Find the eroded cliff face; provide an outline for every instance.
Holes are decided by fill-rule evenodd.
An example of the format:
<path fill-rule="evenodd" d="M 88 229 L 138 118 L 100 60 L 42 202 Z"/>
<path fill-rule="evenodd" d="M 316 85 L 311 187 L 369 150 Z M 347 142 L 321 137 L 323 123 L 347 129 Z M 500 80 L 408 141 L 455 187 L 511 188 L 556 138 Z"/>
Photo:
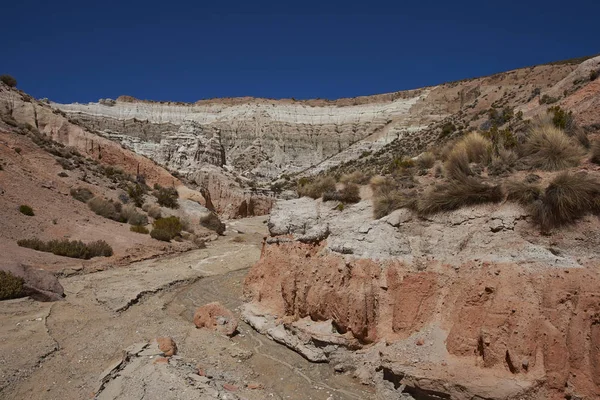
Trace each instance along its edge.
<path fill-rule="evenodd" d="M 597 265 L 598 238 L 581 233 L 598 230 L 597 217 L 587 218 L 576 227 L 550 237 L 540 236 L 528 221 L 528 215 L 519 207 L 507 204 L 472 207 L 423 220 L 413 217 L 408 210 L 399 210 L 380 220 L 372 220 L 372 208 L 368 201 L 347 207 L 342 212 L 334 210 L 335 202 L 323 203 L 304 198 L 280 203 L 274 208 L 269 227 L 271 235 L 265 242 L 260 260 L 249 273 L 245 283 L 245 292 L 249 300 L 245 310 L 246 319 L 260 331 L 318 361 L 328 361 L 341 365 L 350 358 L 357 377 L 368 380 L 384 379 L 405 388 L 405 393 L 437 395 L 452 399 L 562 398 L 566 395 L 593 398 L 600 396 L 600 336 L 600 277 Z M 344 349 L 362 349 L 357 353 L 344 353 Z"/>
<path fill-rule="evenodd" d="M 548 93 L 559 98 L 570 95 L 586 83 L 582 78 L 600 62 L 600 57 L 580 64 L 545 65 L 521 69 L 490 76 L 415 90 L 332 101 L 320 100 L 299 101 L 246 98 L 205 100 L 192 104 L 141 101 L 124 96 L 116 100 L 85 104 L 52 104 L 81 125 L 113 139 L 171 169 L 190 175 L 207 163 L 218 166 L 226 163 L 238 174 L 263 182 L 269 182 L 284 173 L 297 173 L 308 169 L 314 173 L 379 150 L 396 139 L 412 137 L 425 144 L 438 140 L 441 124 L 450 121 L 459 129 L 475 128 L 484 121 L 490 107 L 513 107 L 528 114 L 539 113 L 539 97 Z"/>

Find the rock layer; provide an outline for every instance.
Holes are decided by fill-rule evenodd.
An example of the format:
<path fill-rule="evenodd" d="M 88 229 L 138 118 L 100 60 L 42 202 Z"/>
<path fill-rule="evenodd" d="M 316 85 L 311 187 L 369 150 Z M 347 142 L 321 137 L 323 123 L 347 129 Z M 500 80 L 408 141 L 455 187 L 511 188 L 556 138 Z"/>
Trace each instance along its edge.
<path fill-rule="evenodd" d="M 419 221 L 391 216 L 365 224 L 373 211 L 367 201 L 349 207 L 340 212 L 331 210 L 335 204 L 301 199 L 277 204 L 270 222 L 271 237 L 265 242 L 260 260 L 252 269 L 245 281 L 245 292 L 251 303 L 246 309 L 250 321 L 260 314 L 269 315 L 289 336 L 298 331 L 298 322 L 307 319 L 316 327 L 322 321 L 330 321 L 339 340 L 353 338 L 363 346 L 362 354 L 376 354 L 377 361 L 373 368 L 385 370 L 384 379 L 401 382 L 409 393 L 440 393 L 457 399 L 484 398 L 564 398 L 564 394 L 593 397 L 600 397 L 599 372 L 600 339 L 598 333 L 600 311 L 599 274 L 594 262 L 597 239 L 590 239 L 573 252 L 567 244 L 580 236 L 579 231 L 598 228 L 596 219 L 586 219 L 578 229 L 563 234 L 562 242 L 551 249 L 526 221 L 527 217 L 521 210 L 504 205 L 474 207 Z M 301 237 L 319 225 L 328 225 L 329 235 L 318 243 L 302 243 Z M 315 328 L 296 349 L 324 347 L 322 333 Z M 328 357 L 337 357 L 332 349 Z"/>

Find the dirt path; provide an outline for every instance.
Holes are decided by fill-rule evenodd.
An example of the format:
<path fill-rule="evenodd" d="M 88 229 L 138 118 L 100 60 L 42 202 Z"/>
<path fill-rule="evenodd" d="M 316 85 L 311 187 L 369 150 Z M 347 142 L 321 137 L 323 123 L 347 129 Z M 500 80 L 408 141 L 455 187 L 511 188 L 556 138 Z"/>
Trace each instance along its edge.
<path fill-rule="evenodd" d="M 257 334 L 246 324 L 240 323 L 240 334 L 230 339 L 209 331 L 196 329 L 191 321 L 195 307 L 209 302 L 218 301 L 233 310 L 240 305 L 243 279 L 247 270 L 259 257 L 261 240 L 266 231 L 265 217 L 235 221 L 230 227 L 228 236 L 210 244 L 207 248 L 164 259 L 139 262 L 127 267 L 61 279 L 67 295 L 66 301 L 54 303 L 38 303 L 25 299 L 3 302 L 0 311 L 0 399 L 78 399 L 92 398 L 100 391 L 98 398 L 141 399 L 229 398 L 332 399 L 368 399 L 370 392 L 347 376 L 335 374 L 328 365 L 311 364 L 296 353 Z M 133 345 L 150 343 L 159 336 L 172 336 L 179 348 L 179 357 L 167 364 L 155 364 L 157 355 L 149 351 L 153 345 L 147 345 L 143 351 L 123 357 L 123 350 Z M 110 364 L 118 366 L 103 385 L 99 379 Z M 199 377 L 196 372 L 199 366 L 209 378 Z"/>

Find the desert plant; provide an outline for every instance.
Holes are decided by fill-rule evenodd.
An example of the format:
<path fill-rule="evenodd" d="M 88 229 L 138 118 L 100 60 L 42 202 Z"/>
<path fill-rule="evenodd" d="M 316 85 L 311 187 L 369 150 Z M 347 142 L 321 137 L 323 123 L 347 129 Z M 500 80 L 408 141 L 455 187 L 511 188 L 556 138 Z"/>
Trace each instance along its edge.
<path fill-rule="evenodd" d="M 215 213 L 212 212 L 206 215 L 205 215 L 200 218 L 200 225 L 206 228 L 214 231 L 218 234 L 221 235 L 225 232 L 226 226 L 223 222 L 221 222 L 219 218 Z"/>
<path fill-rule="evenodd" d="M 529 206 L 533 203 L 541 198 L 542 194 L 542 189 L 537 185 L 531 183 L 525 182 L 511 181 L 507 181 L 504 185 L 505 190 L 507 195 L 507 200 L 516 202 L 524 206 Z"/>
<path fill-rule="evenodd" d="M 400 190 L 393 190 L 391 191 L 381 192 L 374 194 L 373 201 L 373 211 L 375 219 L 379 219 L 398 209 L 403 208 L 415 209 L 416 203 L 416 198 L 407 195 Z"/>
<path fill-rule="evenodd" d="M 488 166 L 488 171 L 489 175 L 500 175 L 508 173 L 514 168 L 516 163 L 518 159 L 518 155 L 514 151 L 503 147 L 498 147 L 497 154 L 492 156 L 491 160 Z"/>
<path fill-rule="evenodd" d="M 598 140 L 593 141 L 591 145 L 591 155 L 590 160 L 591 162 L 596 164 L 600 164 L 600 140 L 596 139 Z"/>
<path fill-rule="evenodd" d="M 469 158 L 467 153 L 463 146 L 456 146 L 449 154 L 444 164 L 444 172 L 447 178 L 452 179 L 460 179 L 466 176 L 472 175 L 472 172 L 469 166 Z"/>
<path fill-rule="evenodd" d="M 418 212 L 422 215 L 427 215 L 439 212 L 455 210 L 463 206 L 495 202 L 499 202 L 504 198 L 501 186 L 486 184 L 479 179 L 471 176 L 466 176 L 460 179 L 451 180 L 450 182 L 437 184 L 430 190 L 424 193 L 420 198 L 418 202 Z"/>
<path fill-rule="evenodd" d="M 148 225 L 148 220 L 147 216 L 137 211 L 136 207 L 132 205 L 127 205 L 122 208 L 121 215 L 122 219 L 127 221 L 131 225 Z"/>
<path fill-rule="evenodd" d="M 70 191 L 71 196 L 77 200 L 81 202 L 86 203 L 94 197 L 93 193 L 88 189 L 84 187 L 79 187 L 77 188 L 72 188 Z"/>
<path fill-rule="evenodd" d="M 157 199 L 159 205 L 162 206 L 174 209 L 177 209 L 179 206 L 177 201 L 178 197 L 178 191 L 173 187 L 166 188 L 164 187 L 160 187 L 152 193 Z"/>
<path fill-rule="evenodd" d="M 19 211 L 23 214 L 27 216 L 34 216 L 35 214 L 32 208 L 33 207 L 31 207 L 27 205 L 22 205 L 19 207 Z"/>
<path fill-rule="evenodd" d="M 20 277 L 16 276 L 10 272 L 0 270 L 0 300 L 11 299 L 21 297 L 23 294 L 23 290 L 24 280 Z"/>
<path fill-rule="evenodd" d="M 332 177 L 326 176 L 328 177 L 323 177 L 311 182 L 299 181 L 297 189 L 298 195 L 301 197 L 310 197 L 316 199 L 322 196 L 326 191 L 335 191 L 335 181 Z"/>
<path fill-rule="evenodd" d="M 329 201 L 331 200 L 340 201 L 344 203 L 356 203 L 360 201 L 360 190 L 359 186 L 353 183 L 346 183 L 342 189 L 333 191 L 328 191 L 323 194 L 323 201 Z"/>
<path fill-rule="evenodd" d="M 109 219 L 120 222 L 127 222 L 121 215 L 122 207 L 121 203 L 120 203 L 100 197 L 95 197 L 87 202 L 89 208 L 98 215 L 102 216 Z"/>
<path fill-rule="evenodd" d="M 146 203 L 142 208 L 145 212 L 146 211 L 149 216 L 155 219 L 157 219 L 161 218 L 161 207 L 155 204 L 151 205 Z"/>
<path fill-rule="evenodd" d="M 157 219 L 153 224 L 153 229 L 150 233 L 151 237 L 156 238 L 154 239 L 165 241 L 169 241 L 175 237 L 180 235 L 182 230 L 182 226 L 179 218 L 174 216 L 169 216 L 171 217 Z"/>
<path fill-rule="evenodd" d="M 144 201 L 143 197 L 146 191 L 145 190 L 144 186 L 138 183 L 134 184 L 136 185 L 129 185 L 127 189 L 128 194 L 129 198 L 133 201 L 136 207 L 142 207 Z"/>
<path fill-rule="evenodd" d="M 112 256 L 113 250 L 109 244 L 102 240 L 97 241 L 86 244 L 81 241 L 69 241 L 68 239 L 58 240 L 52 240 L 45 242 L 37 238 L 31 239 L 23 239 L 16 242 L 19 246 L 28 248 L 39 251 L 50 252 L 56 255 L 64 256 L 73 258 L 88 259 L 99 256 Z"/>
<path fill-rule="evenodd" d="M 533 127 L 526 142 L 523 147 L 523 152 L 527 157 L 527 162 L 533 167 L 549 171 L 560 170 L 578 165 L 583 153 L 582 148 L 565 134 L 561 129 L 549 124 L 540 124 Z"/>
<path fill-rule="evenodd" d="M 463 147 L 467 154 L 469 162 L 474 163 L 481 163 L 485 164 L 489 159 L 492 147 L 491 141 L 483 136 L 477 132 L 472 132 L 461 139 L 457 145 Z"/>
<path fill-rule="evenodd" d="M 139 225 L 133 225 L 131 226 L 130 227 L 130 231 L 142 234 L 148 234 L 149 232 L 149 231 L 145 226 Z"/>
<path fill-rule="evenodd" d="M 0 75 L 0 81 L 2 82 L 10 87 L 16 87 L 17 85 L 17 81 L 13 76 L 6 74 L 2 74 L 4 75 Z"/>
<path fill-rule="evenodd" d="M 368 183 L 370 178 L 368 175 L 361 171 L 357 170 L 349 174 L 345 174 L 341 176 L 339 181 L 342 183 L 351 183 L 360 184 L 360 185 Z"/>
<path fill-rule="evenodd" d="M 535 202 L 531 206 L 531 211 L 535 222 L 539 224 L 544 231 L 574 222 L 588 213 L 598 213 L 600 210 L 600 182 L 585 173 L 575 173 L 563 172 L 554 178 L 545 190 L 541 199 Z"/>
<path fill-rule="evenodd" d="M 416 162 L 418 167 L 422 169 L 429 169 L 433 167 L 435 163 L 435 157 L 433 153 L 429 152 L 425 152 L 425 153 L 420 154 L 417 158 Z"/>

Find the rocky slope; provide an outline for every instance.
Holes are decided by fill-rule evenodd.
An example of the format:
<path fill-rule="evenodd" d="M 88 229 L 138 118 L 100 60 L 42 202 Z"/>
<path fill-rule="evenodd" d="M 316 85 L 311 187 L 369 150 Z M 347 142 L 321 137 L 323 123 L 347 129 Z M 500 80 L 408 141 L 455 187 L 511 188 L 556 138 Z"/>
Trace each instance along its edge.
<path fill-rule="evenodd" d="M 588 83 L 590 71 L 598 66 L 600 58 L 593 58 L 583 62 L 579 60 L 520 69 L 487 77 L 468 80 L 415 90 L 332 101 L 320 100 L 300 101 L 245 98 L 204 100 L 193 104 L 142 101 L 127 96 L 88 104 L 52 104 L 82 126 L 118 141 L 127 147 L 154 160 L 161 165 L 186 175 L 195 173 L 207 163 L 218 166 L 225 164 L 242 175 L 267 182 L 283 174 L 296 173 L 312 167 L 312 174 L 380 149 L 391 142 L 409 137 L 425 145 L 438 140 L 443 122 L 453 122 L 458 131 L 477 126 L 485 121 L 485 112 L 492 107 L 511 107 L 529 114 L 539 112 L 539 99 L 546 94 L 563 100 Z M 568 100 L 574 103 L 595 104 L 599 99 L 594 91 L 590 99 Z M 595 115 L 583 118 L 586 124 L 600 123 L 600 116 Z"/>
<path fill-rule="evenodd" d="M 596 398 L 600 395 L 600 331 L 598 318 L 600 314 L 599 273 L 597 266 L 597 249 L 600 242 L 597 217 L 589 217 L 577 225 L 550 236 L 542 236 L 530 223 L 528 214 L 519 206 L 507 204 L 469 207 L 421 220 L 403 208 L 379 220 L 373 220 L 370 199 L 337 211 L 335 203 L 304 198 L 277 203 L 269 222 L 270 236 L 264 244 L 261 259 L 246 277 L 245 291 L 250 301 L 245 309 L 245 319 L 261 332 L 300 352 L 313 361 L 327 361 L 367 382 L 380 381 L 392 382 L 398 391 L 420 398 L 485 399 Z"/>

